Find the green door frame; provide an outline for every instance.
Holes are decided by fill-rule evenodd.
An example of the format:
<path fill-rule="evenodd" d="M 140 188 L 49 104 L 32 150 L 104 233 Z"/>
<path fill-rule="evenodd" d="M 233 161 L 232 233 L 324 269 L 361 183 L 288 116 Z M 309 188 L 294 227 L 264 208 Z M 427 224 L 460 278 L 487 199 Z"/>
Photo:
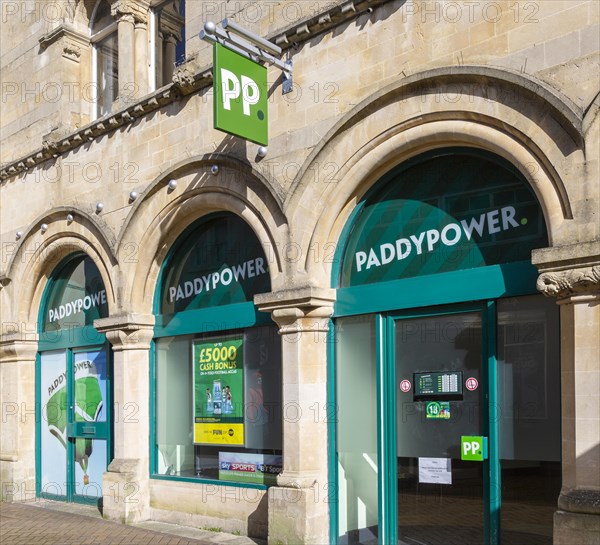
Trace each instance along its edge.
<path fill-rule="evenodd" d="M 86 496 L 76 495 L 74 488 L 74 438 L 86 438 L 106 441 L 107 453 L 107 466 L 112 458 L 112 438 L 113 430 L 112 407 L 112 360 L 110 346 L 106 341 L 104 343 L 80 344 L 75 347 L 61 346 L 65 343 L 52 343 L 44 342 L 40 343 L 36 361 L 36 496 L 63 501 L 79 503 L 88 503 L 94 500 L 89 500 Z M 65 368 L 67 379 L 67 435 L 68 439 L 66 453 L 67 466 L 66 471 L 67 483 L 65 496 L 43 493 L 41 485 L 41 469 L 42 465 L 41 438 L 41 427 L 44 421 L 41 403 L 41 357 L 43 353 L 61 351 L 65 353 Z M 74 354 L 93 350 L 104 350 L 106 357 L 107 374 L 106 389 L 106 423 L 90 423 L 76 422 L 74 412 Z M 87 335 L 80 331 L 73 337 L 80 338 Z"/>
<path fill-rule="evenodd" d="M 381 440 L 384 444 L 389 443 L 384 451 L 390 457 L 386 464 L 387 468 L 387 477 L 381 485 L 390 489 L 385 493 L 388 497 L 388 510 L 383 517 L 383 533 L 388 538 L 381 543 L 397 543 L 397 496 L 396 485 L 397 479 L 396 454 L 397 438 L 396 405 L 398 397 L 396 388 L 394 331 L 396 322 L 405 319 L 421 318 L 475 312 L 480 315 L 482 324 L 481 385 L 483 389 L 481 412 L 482 434 L 488 438 L 489 450 L 489 458 L 482 462 L 484 467 L 483 499 L 484 509 L 484 545 L 498 545 L 500 532 L 500 464 L 498 444 L 498 422 L 490 407 L 495 407 L 496 395 L 496 332 L 495 301 L 483 301 L 478 304 L 452 305 L 437 309 L 408 310 L 401 313 L 390 313 L 383 317 L 386 323 L 385 333 L 387 350 L 384 356 L 387 384 L 380 384 L 379 388 L 387 398 L 383 405 L 389 408 L 383 416 L 382 431 L 384 436 Z"/>
<path fill-rule="evenodd" d="M 36 446 L 35 462 L 36 466 L 36 496 L 63 501 L 79 503 L 90 503 L 86 496 L 79 496 L 74 493 L 74 455 L 74 443 L 71 439 L 78 437 L 95 438 L 106 441 L 107 467 L 112 459 L 113 414 L 112 407 L 112 381 L 113 363 L 112 352 L 104 334 L 99 333 L 92 325 L 49 331 L 44 331 L 45 318 L 44 314 L 51 294 L 54 287 L 63 283 L 64 279 L 57 276 L 70 261 L 82 256 L 83 252 L 75 252 L 61 261 L 55 268 L 43 291 L 38 316 L 39 339 L 35 370 L 36 420 L 35 436 Z M 42 454 L 41 449 L 41 428 L 44 420 L 41 404 L 41 357 L 44 352 L 65 351 L 65 371 L 67 375 L 67 442 L 66 454 L 67 466 L 66 471 L 67 487 L 66 496 L 43 493 L 41 483 Z M 94 428 L 93 433 L 84 428 L 82 423 L 75 422 L 74 411 L 74 386 L 73 355 L 80 352 L 94 350 L 105 350 L 107 379 L 106 384 L 106 423 L 85 424 L 87 428 Z M 102 437 L 96 437 L 97 432 Z"/>
<path fill-rule="evenodd" d="M 488 364 L 482 366 L 482 379 L 487 389 L 488 399 L 482 417 L 487 426 L 486 434 L 489 438 L 489 461 L 485 472 L 487 481 L 485 488 L 491 492 L 483 499 L 489 506 L 487 524 L 490 545 L 500 544 L 501 476 L 499 462 L 499 424 L 495 410 L 497 406 L 497 386 L 496 299 L 535 294 L 536 269 L 529 263 L 519 262 L 508 265 L 484 267 L 479 269 L 438 274 L 434 285 L 427 281 L 429 276 L 411 280 L 409 290 L 406 286 L 406 280 L 401 280 L 351 288 L 339 288 L 331 329 L 333 334 L 335 318 L 362 314 L 375 314 L 376 320 L 379 452 L 381 467 L 379 474 L 379 513 L 380 543 L 395 543 L 397 531 L 389 521 L 398 500 L 384 481 L 396 474 L 395 464 L 389 462 L 395 454 L 395 414 L 385 416 L 383 407 L 390 407 L 395 395 L 394 366 L 389 354 L 393 354 L 393 337 L 389 331 L 389 321 L 394 319 L 475 310 L 481 312 L 484 331 L 482 342 L 484 360 Z M 338 487 L 337 465 L 338 461 L 335 424 L 329 430 L 330 457 L 329 474 L 337 495 Z M 336 374 L 335 345 L 332 341 L 328 364 L 330 368 L 328 392 L 329 403 L 336 404 L 335 381 Z M 337 544 L 338 526 L 337 502 L 333 502 L 330 517 L 330 543 Z M 467 291 L 473 303 L 465 304 Z M 453 290 L 445 289 L 451 280 Z M 420 305 L 416 301 L 424 299 L 424 304 Z M 463 278 L 456 278 L 462 272 Z"/>

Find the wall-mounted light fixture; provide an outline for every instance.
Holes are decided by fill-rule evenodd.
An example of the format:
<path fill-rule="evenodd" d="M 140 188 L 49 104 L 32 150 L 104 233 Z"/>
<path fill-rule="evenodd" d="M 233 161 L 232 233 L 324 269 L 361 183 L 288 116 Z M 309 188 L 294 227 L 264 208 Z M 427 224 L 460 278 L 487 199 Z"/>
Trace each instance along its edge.
<path fill-rule="evenodd" d="M 48 225 L 44 223 L 42 224 L 40 229 L 42 234 L 46 232 L 48 229 Z"/>
<path fill-rule="evenodd" d="M 177 181 L 173 179 L 172 179 L 168 182 L 167 186 L 168 185 L 169 190 L 174 190 L 177 186 Z"/>
<path fill-rule="evenodd" d="M 95 212 L 98 214 L 103 210 L 104 206 L 105 205 L 101 202 L 97 202 L 95 208 Z"/>

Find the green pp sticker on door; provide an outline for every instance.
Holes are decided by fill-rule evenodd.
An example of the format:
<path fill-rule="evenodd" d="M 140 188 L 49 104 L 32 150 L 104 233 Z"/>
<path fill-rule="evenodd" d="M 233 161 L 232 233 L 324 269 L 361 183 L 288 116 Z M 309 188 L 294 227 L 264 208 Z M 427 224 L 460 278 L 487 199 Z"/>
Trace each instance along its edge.
<path fill-rule="evenodd" d="M 482 461 L 488 458 L 488 438 L 481 436 L 461 436 L 461 460 L 472 461 Z"/>

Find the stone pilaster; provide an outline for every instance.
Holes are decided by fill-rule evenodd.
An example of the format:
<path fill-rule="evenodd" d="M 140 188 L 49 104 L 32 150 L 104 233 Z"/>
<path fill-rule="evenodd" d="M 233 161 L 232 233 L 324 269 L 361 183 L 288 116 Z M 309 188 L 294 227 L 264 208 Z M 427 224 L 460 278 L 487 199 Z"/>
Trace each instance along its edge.
<path fill-rule="evenodd" d="M 137 99 L 149 93 L 148 78 L 149 69 L 148 62 L 148 42 L 147 21 L 137 19 L 134 26 L 135 40 L 135 95 Z"/>
<path fill-rule="evenodd" d="M 38 344 L 36 334 L 28 334 L 26 340 L 21 333 L 2 336 L 0 340 L 0 410 L 2 423 L 0 433 L 0 492 L 2 501 L 17 501 L 34 500 L 36 492 L 35 455 L 36 402 L 35 387 L 35 363 Z"/>
<path fill-rule="evenodd" d="M 316 544 L 328 543 L 329 511 L 327 496 L 328 437 L 327 432 L 327 333 L 335 296 L 334 290 L 309 288 L 300 289 L 255 296 L 255 302 L 261 311 L 270 311 L 282 337 L 283 415 L 283 471 L 278 478 L 278 486 L 269 489 L 269 543 L 293 544 L 297 543 Z"/>
<path fill-rule="evenodd" d="M 132 523 L 148 518 L 149 496 L 149 424 L 149 398 L 150 394 L 149 373 L 150 342 L 153 336 L 154 317 L 150 315 L 126 314 L 98 320 L 93 323 L 98 331 L 105 334 L 112 346 L 114 357 L 113 390 L 114 408 L 113 412 L 114 424 L 114 458 L 103 477 L 103 514 L 105 518 L 121 522 Z"/>
<path fill-rule="evenodd" d="M 600 265 L 568 267 L 542 272 L 538 280 L 537 287 L 544 295 L 556 297 L 560 306 L 561 330 L 562 473 L 562 487 L 554 520 L 554 545 L 560 545 L 573 543 L 584 544 L 600 543 Z"/>
<path fill-rule="evenodd" d="M 118 103 L 122 106 L 126 106 L 134 101 L 136 93 L 135 90 L 135 34 L 134 27 L 135 21 L 134 12 L 130 1 L 121 0 L 112 6 L 111 12 L 113 17 L 117 20 L 118 46 Z"/>

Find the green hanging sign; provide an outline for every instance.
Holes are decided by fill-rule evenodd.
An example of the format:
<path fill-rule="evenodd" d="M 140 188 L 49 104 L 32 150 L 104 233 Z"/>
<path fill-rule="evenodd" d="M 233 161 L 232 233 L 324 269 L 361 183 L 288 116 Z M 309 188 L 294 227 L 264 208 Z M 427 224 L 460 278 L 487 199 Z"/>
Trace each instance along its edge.
<path fill-rule="evenodd" d="M 214 124 L 215 128 L 251 141 L 261 145 L 268 145 L 268 96 L 267 73 L 266 67 L 260 65 L 218 44 L 214 44 L 214 71 L 213 75 L 214 85 Z"/>
<path fill-rule="evenodd" d="M 346 287 L 525 260 L 530 260 L 531 249 L 548 245 L 543 215 L 535 197 L 522 175 L 503 159 L 463 148 L 425 155 L 389 173 L 364 200 L 352 227 L 344 253 L 340 282 L 340 287 Z"/>

